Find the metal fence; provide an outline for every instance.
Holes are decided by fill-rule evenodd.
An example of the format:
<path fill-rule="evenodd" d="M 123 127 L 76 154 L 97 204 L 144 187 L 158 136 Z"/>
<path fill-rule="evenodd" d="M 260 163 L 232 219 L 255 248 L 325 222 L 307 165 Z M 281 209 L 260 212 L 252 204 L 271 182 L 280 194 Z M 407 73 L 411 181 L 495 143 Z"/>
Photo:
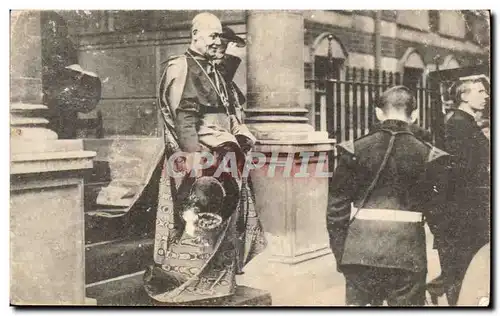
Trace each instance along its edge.
<path fill-rule="evenodd" d="M 368 133 L 377 121 L 374 109 L 383 91 L 392 86 L 404 84 L 401 75 L 397 73 L 352 67 L 345 67 L 343 80 L 333 79 L 319 79 L 307 80 L 308 85 L 314 93 L 314 113 L 317 130 L 324 130 L 328 132 L 330 138 L 335 138 L 338 143 L 348 140 L 355 139 Z M 433 134 L 432 101 L 433 95 L 431 89 L 426 89 L 422 77 L 410 83 L 409 87 L 414 93 L 419 111 L 419 117 L 416 123 Z"/>

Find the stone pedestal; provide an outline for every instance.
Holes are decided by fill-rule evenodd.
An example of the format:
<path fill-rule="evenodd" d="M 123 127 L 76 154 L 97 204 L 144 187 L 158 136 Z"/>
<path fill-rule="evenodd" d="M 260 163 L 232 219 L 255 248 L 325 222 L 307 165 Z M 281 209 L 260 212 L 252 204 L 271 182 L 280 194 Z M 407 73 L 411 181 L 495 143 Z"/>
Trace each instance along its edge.
<path fill-rule="evenodd" d="M 255 151 L 266 155 L 267 161 L 264 167 L 254 170 L 251 174 L 255 189 L 257 208 L 260 212 L 262 223 L 268 239 L 267 259 L 287 264 L 294 264 L 329 253 L 325 216 L 327 204 L 328 180 L 327 156 L 333 149 L 334 140 L 328 138 L 327 132 L 316 132 L 312 126 L 308 124 L 307 111 L 299 98 L 304 88 L 304 24 L 302 12 L 290 11 L 247 11 L 248 47 L 248 108 L 245 121 L 258 140 Z"/>
<path fill-rule="evenodd" d="M 46 107 L 42 104 L 42 95 L 40 13 L 36 11 L 11 11 L 11 108 L 10 211 L 10 239 L 11 305 L 85 305 L 84 232 L 83 207 L 83 171 L 92 167 L 94 152 L 84 151 L 82 140 L 58 140 L 57 134 L 47 129 L 48 120 L 43 117 Z"/>
<path fill-rule="evenodd" d="M 202 300 L 194 302 L 173 304 L 162 303 L 152 300 L 144 289 L 143 272 L 142 272 L 111 280 L 107 284 L 97 283 L 88 287 L 87 292 L 90 297 L 88 300 L 93 300 L 97 306 L 117 306 L 122 307 L 127 306 L 156 306 L 162 308 L 175 308 L 184 306 L 189 307 L 221 307 L 248 306 L 272 306 L 272 299 L 269 292 L 258 289 L 245 286 L 238 286 L 235 291 L 234 295 L 222 298 Z"/>
<path fill-rule="evenodd" d="M 92 167 L 92 159 L 94 152 L 83 151 L 82 141 L 74 140 L 67 141 L 59 140 L 31 141 L 27 140 L 17 140 L 13 136 L 11 150 L 10 227 L 11 303 L 17 305 L 85 305 L 84 232 L 83 203 L 83 178 L 81 171 Z"/>
<path fill-rule="evenodd" d="M 267 162 L 262 168 L 254 170 L 252 174 L 256 197 L 256 208 L 261 211 L 261 218 L 268 243 L 269 260 L 289 264 L 294 264 L 330 253 L 326 228 L 325 213 L 327 205 L 328 183 L 328 162 L 327 155 L 332 146 L 330 141 L 270 141 L 262 140 L 256 147 L 256 151 L 266 154 Z"/>

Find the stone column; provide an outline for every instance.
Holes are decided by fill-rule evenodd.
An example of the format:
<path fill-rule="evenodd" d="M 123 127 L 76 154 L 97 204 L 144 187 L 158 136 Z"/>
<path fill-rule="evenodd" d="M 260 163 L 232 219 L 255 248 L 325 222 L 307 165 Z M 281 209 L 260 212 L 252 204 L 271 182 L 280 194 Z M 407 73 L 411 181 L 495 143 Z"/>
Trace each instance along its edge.
<path fill-rule="evenodd" d="M 256 202 L 269 243 L 267 250 L 270 260 L 288 264 L 293 264 L 330 253 L 326 229 L 325 216 L 327 201 L 328 179 L 324 174 L 328 171 L 326 155 L 333 149 L 334 140 L 328 139 L 327 132 L 315 132 L 306 117 L 307 111 L 301 100 L 301 95 L 304 88 L 304 24 L 302 12 L 292 11 L 248 11 L 247 22 L 248 54 L 248 108 L 245 121 L 258 139 L 255 151 L 263 153 L 268 157 L 266 165 L 262 168 L 252 171 L 252 178 L 255 185 Z"/>
<path fill-rule="evenodd" d="M 83 305 L 85 301 L 83 187 L 83 171 L 92 167 L 94 152 L 84 151 L 82 140 L 58 140 L 57 134 L 45 127 L 49 120 L 42 117 L 47 108 L 42 103 L 42 56 L 40 11 L 11 11 L 11 83 L 10 110 L 11 114 L 10 217 L 11 303 L 17 305 Z"/>

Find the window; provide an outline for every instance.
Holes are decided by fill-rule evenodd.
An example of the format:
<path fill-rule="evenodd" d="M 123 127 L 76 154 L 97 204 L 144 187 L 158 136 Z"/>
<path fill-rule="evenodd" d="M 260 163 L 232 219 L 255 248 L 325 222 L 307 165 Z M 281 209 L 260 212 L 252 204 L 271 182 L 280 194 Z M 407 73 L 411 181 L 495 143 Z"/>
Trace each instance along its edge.
<path fill-rule="evenodd" d="M 465 23 L 465 38 L 466 40 L 474 42 L 475 41 L 474 28 L 474 21 L 475 17 L 473 12 L 469 10 L 463 10 L 462 13 L 464 17 Z"/>
<path fill-rule="evenodd" d="M 326 131 L 326 86 L 324 80 L 329 79 L 335 79 L 340 80 L 342 67 L 343 67 L 344 59 L 338 58 L 332 58 L 330 66 L 329 63 L 328 57 L 324 56 L 315 56 L 314 65 L 314 79 L 316 80 L 315 103 L 314 101 L 315 129 L 318 131 Z"/>
<path fill-rule="evenodd" d="M 439 67 L 441 70 L 448 69 L 458 68 L 461 66 L 453 55 L 447 55 L 443 60 L 443 61 Z"/>
<path fill-rule="evenodd" d="M 313 52 L 311 60 L 314 64 L 314 70 L 311 74 L 315 82 L 315 88 L 313 92 L 314 100 L 312 103 L 312 111 L 311 124 L 319 131 L 327 131 L 327 118 L 332 118 L 334 109 L 327 107 L 326 100 L 326 88 L 325 79 L 342 79 L 344 62 L 347 58 L 347 52 L 343 45 L 333 34 L 325 32 L 319 35 L 313 42 Z"/>
<path fill-rule="evenodd" d="M 488 11 L 470 10 L 464 10 L 462 12 L 465 22 L 465 39 L 472 42 L 477 45 L 481 46 L 489 50 L 491 41 L 490 34 L 490 16 Z"/>
<path fill-rule="evenodd" d="M 425 68 L 426 68 L 422 58 L 418 51 L 415 48 L 411 47 L 406 50 L 406 51 L 400 61 L 399 68 L 402 73 L 403 71 L 403 84 L 414 91 L 420 83 L 422 86 L 423 74 Z"/>
<path fill-rule="evenodd" d="M 315 56 L 315 62 L 314 73 L 315 79 L 325 79 L 329 78 L 336 79 L 340 79 L 341 68 L 345 59 L 335 58 L 332 59 L 332 67 L 331 72 L 332 73 L 328 74 L 329 65 L 328 64 L 328 57 L 324 56 Z"/>
<path fill-rule="evenodd" d="M 419 83 L 421 83 L 423 71 L 424 70 L 420 68 L 406 67 L 404 69 L 403 81 L 403 85 L 416 92 L 417 87 Z"/>
<path fill-rule="evenodd" d="M 440 14 L 438 10 L 429 10 L 428 14 L 429 22 L 429 28 L 431 32 L 435 32 L 435 33 L 439 32 L 440 16 Z"/>
<path fill-rule="evenodd" d="M 423 31 L 429 31 L 429 18 L 428 14 L 426 10 L 397 10 L 397 22 L 399 25 Z"/>
<path fill-rule="evenodd" d="M 325 10 L 325 11 L 338 13 L 348 15 L 352 15 L 354 10 Z"/>
<path fill-rule="evenodd" d="M 446 36 L 460 39 L 464 39 L 466 32 L 466 27 L 464 17 L 461 11 L 455 10 L 443 10 L 439 12 L 440 18 L 439 29 L 439 33 Z"/>

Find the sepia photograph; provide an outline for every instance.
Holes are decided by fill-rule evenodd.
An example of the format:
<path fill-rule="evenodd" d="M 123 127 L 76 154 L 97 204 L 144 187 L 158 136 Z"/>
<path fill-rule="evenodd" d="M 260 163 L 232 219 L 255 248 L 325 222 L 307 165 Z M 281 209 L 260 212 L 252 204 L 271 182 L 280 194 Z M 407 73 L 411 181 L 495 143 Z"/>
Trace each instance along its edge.
<path fill-rule="evenodd" d="M 105 307 L 383 307 L 492 307 L 491 108 L 491 10 L 461 10 L 163 10 L 9 10 L 10 189 L 9 194 L 9 302 L 11 307 Z"/>

